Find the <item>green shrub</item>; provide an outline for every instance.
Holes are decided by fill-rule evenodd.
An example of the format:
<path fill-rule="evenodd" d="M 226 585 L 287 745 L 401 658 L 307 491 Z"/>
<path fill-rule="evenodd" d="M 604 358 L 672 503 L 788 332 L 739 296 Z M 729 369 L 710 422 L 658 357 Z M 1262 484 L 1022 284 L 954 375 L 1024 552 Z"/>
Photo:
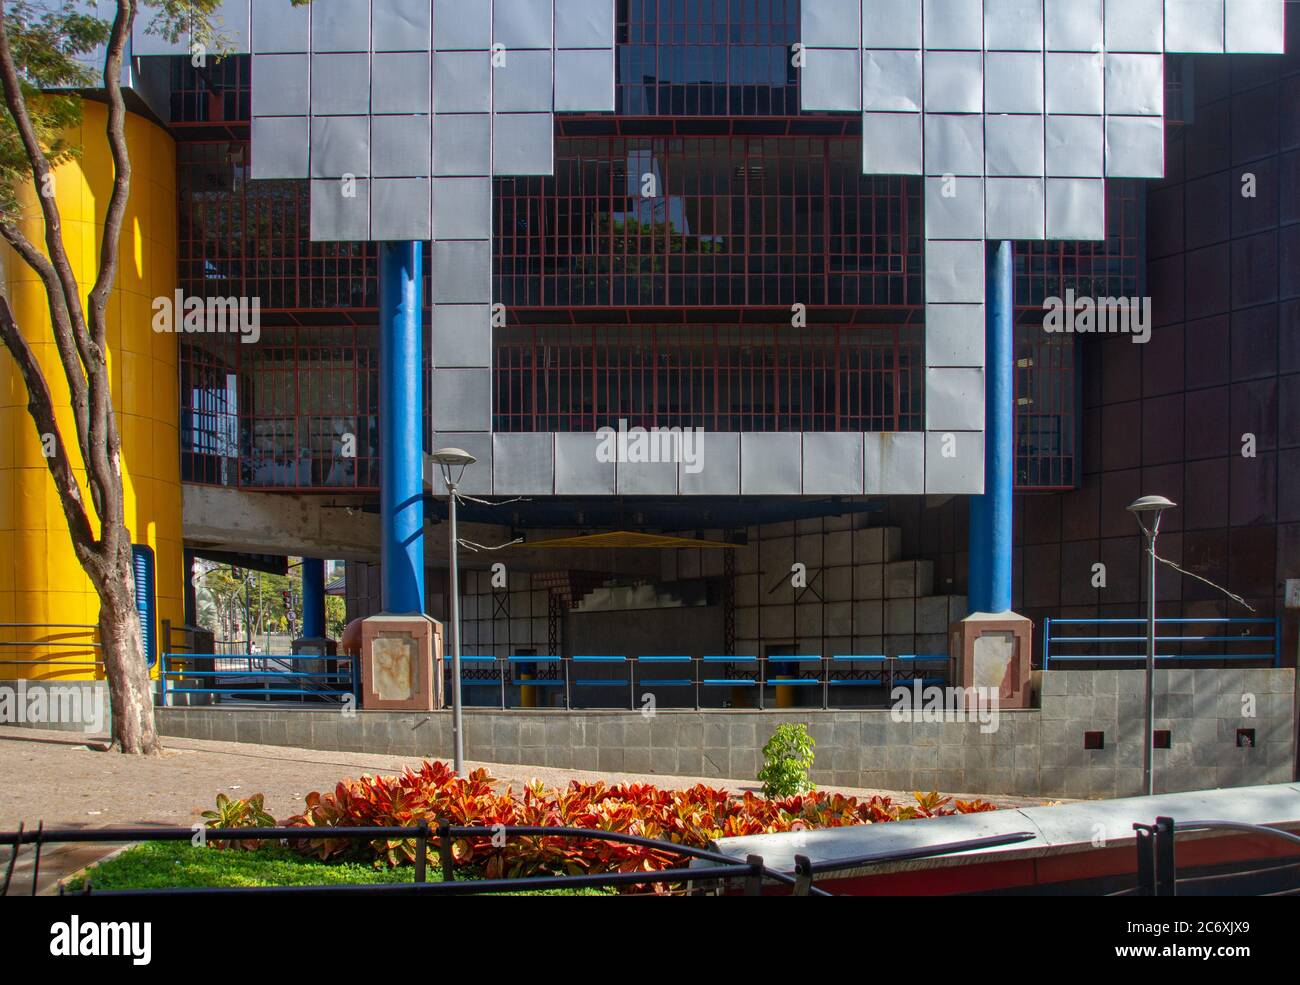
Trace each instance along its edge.
<path fill-rule="evenodd" d="M 796 796 L 815 789 L 807 774 L 813 765 L 815 742 L 808 732 L 806 726 L 800 723 L 784 723 L 779 725 L 762 750 L 765 762 L 756 779 L 761 782 L 764 796 L 771 798 L 780 798 Z"/>

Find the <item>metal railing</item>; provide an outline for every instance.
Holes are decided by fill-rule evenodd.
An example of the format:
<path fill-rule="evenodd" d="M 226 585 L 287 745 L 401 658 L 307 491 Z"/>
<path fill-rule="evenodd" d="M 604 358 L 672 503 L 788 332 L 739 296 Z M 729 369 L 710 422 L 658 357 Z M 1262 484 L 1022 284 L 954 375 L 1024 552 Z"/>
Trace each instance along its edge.
<path fill-rule="evenodd" d="M 805 856 L 796 856 L 794 874 L 767 867 L 762 856 L 749 853 L 743 861 L 716 851 L 619 832 L 559 826 L 455 825 L 442 818 L 432 825 L 423 820 L 410 826 L 293 827 L 204 829 L 205 838 L 212 841 L 319 841 L 343 839 L 354 843 L 395 838 L 414 842 L 414 870 L 412 883 L 354 884 L 269 887 L 198 887 L 93 891 L 92 877 L 87 876 L 79 893 L 86 895 L 216 895 L 239 894 L 294 895 L 317 893 L 395 895 L 430 893 L 437 895 L 478 895 L 488 893 L 685 883 L 686 892 L 700 894 L 702 885 L 711 884 L 718 894 L 739 883 L 743 895 L 763 896 L 764 883 L 790 889 L 789 896 L 833 896 L 812 883 L 817 874 L 948 855 L 1023 842 L 1036 836 L 1029 831 L 872 854 L 850 859 L 811 864 Z M 460 879 L 452 847 L 457 838 L 501 839 L 539 837 L 620 843 L 707 864 L 697 865 L 676 864 L 666 869 L 491 879 Z M 35 829 L 0 832 L 0 845 L 12 846 L 0 894 L 8 896 L 18 856 L 24 844 L 34 846 L 30 894 L 36 895 L 42 846 L 63 843 L 127 843 L 151 841 L 193 841 L 196 832 L 190 827 L 114 827 L 98 829 L 45 829 L 42 824 Z M 441 882 L 428 882 L 428 859 L 436 849 L 443 878 Z"/>
<path fill-rule="evenodd" d="M 524 687 L 554 694 L 557 706 L 570 710 L 577 708 L 628 708 L 635 711 L 649 694 L 683 693 L 693 709 L 730 706 L 721 695 L 738 692 L 751 696 L 755 707 L 764 709 L 773 688 L 788 688 L 815 696 L 815 703 L 798 707 L 855 707 L 850 703 L 831 703 L 832 693 L 875 698 L 861 706 L 884 705 L 894 686 L 911 686 L 918 681 L 924 686 L 947 684 L 950 675 L 948 654 L 864 655 L 772 655 L 763 657 L 743 655 L 657 655 L 634 656 L 613 655 L 537 656 L 462 656 L 461 686 L 463 691 L 494 690 L 499 709 L 536 706 L 524 702 Z M 450 660 L 444 660 L 444 673 L 449 679 L 452 672 Z M 587 703 L 603 697 L 606 703 Z"/>
<path fill-rule="evenodd" d="M 1112 895 L 1179 896 L 1179 889 L 1206 889 L 1218 895 L 1239 895 L 1244 881 L 1258 888 L 1261 878 L 1293 874 L 1287 886 L 1263 895 L 1300 896 L 1300 861 L 1288 861 L 1278 865 L 1232 862 L 1232 870 L 1179 877 L 1175 842 L 1179 835 L 1197 832 L 1230 833 L 1245 835 L 1258 835 L 1288 843 L 1294 850 L 1294 857 L 1300 860 L 1300 836 L 1283 830 L 1262 825 L 1231 821 L 1207 820 L 1176 822 L 1170 817 L 1157 817 L 1154 824 L 1135 823 L 1138 881 L 1136 887 Z"/>
<path fill-rule="evenodd" d="M 97 640 L 98 626 L 94 624 L 56 623 L 0 623 L 0 652 L 0 679 L 9 675 L 9 668 L 39 665 L 49 665 L 60 669 L 66 667 L 69 671 L 82 672 L 87 668 L 101 669 L 104 664 L 98 654 L 102 644 Z M 24 651 L 46 650 L 45 656 L 9 656 L 20 648 Z"/>
<path fill-rule="evenodd" d="M 348 656 L 197 653 L 163 653 L 160 671 L 160 704 L 171 706 L 177 696 L 205 696 L 217 704 L 225 700 L 260 702 L 294 700 L 305 703 L 308 699 L 336 704 L 357 693 L 356 662 Z"/>
<path fill-rule="evenodd" d="M 1171 661 L 1235 663 L 1266 660 L 1274 667 L 1281 667 L 1281 622 L 1276 616 L 1255 618 L 1159 618 L 1156 623 L 1156 661 L 1163 664 Z M 1050 670 L 1052 664 L 1133 662 L 1146 660 L 1146 618 L 1135 617 L 1102 619 L 1044 619 L 1043 667 Z M 1062 633 L 1061 627 L 1096 627 L 1092 634 Z M 1142 627 L 1138 633 L 1124 633 L 1122 626 Z M 1092 647 L 1094 652 L 1079 653 L 1077 647 Z M 1175 626 L 1175 632 L 1162 634 L 1161 629 Z M 1224 632 L 1216 634 L 1213 627 L 1225 627 Z M 1226 627 L 1238 627 L 1240 631 L 1234 633 Z M 1192 627 L 1185 631 L 1176 627 Z"/>
<path fill-rule="evenodd" d="M 764 881 L 792 888 L 792 895 L 830 896 L 826 891 L 807 886 L 799 893 L 795 876 L 767 868 L 760 856 L 749 855 L 744 863 L 715 851 L 618 832 L 556 826 L 453 825 L 442 819 L 433 826 L 423 821 L 411 826 L 295 827 L 204 829 L 205 838 L 214 841 L 319 841 L 345 839 L 352 842 L 394 838 L 414 841 L 414 882 L 309 886 L 219 887 L 93 891 L 91 877 L 84 880 L 82 895 L 220 895 L 233 894 L 293 895 L 317 893 L 393 895 L 428 893 L 443 895 L 479 895 L 485 893 L 684 883 L 693 891 L 696 884 L 742 880 L 745 895 L 761 895 Z M 451 846 L 456 838 L 540 837 L 621 843 L 711 863 L 699 867 L 678 865 L 666 869 L 515 878 L 456 880 L 458 867 Z M 0 832 L 0 844 L 13 846 L 0 894 L 8 895 L 21 846 L 34 845 L 31 894 L 36 895 L 42 846 L 57 843 L 128 843 L 150 841 L 192 841 L 196 831 L 187 827 L 130 827 L 93 829 L 44 829 L 43 824 L 30 832 L 21 826 L 17 831 Z M 428 882 L 428 855 L 436 847 L 443 876 L 442 882 Z"/>

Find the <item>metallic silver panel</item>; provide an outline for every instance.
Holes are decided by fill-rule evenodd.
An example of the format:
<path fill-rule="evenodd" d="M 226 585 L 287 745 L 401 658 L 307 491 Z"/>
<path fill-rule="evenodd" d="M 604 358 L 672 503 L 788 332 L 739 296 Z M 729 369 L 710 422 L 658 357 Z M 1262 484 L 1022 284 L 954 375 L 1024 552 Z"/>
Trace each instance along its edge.
<path fill-rule="evenodd" d="M 808 495 L 860 495 L 863 491 L 863 435 L 859 433 L 821 433 L 805 432 L 803 436 L 803 494 Z"/>
<path fill-rule="evenodd" d="M 429 113 L 431 108 L 431 93 L 430 84 L 431 58 L 428 52 L 375 53 L 371 67 L 371 113 L 379 114 Z"/>
<path fill-rule="evenodd" d="M 557 48 L 605 48 L 612 51 L 614 44 L 613 4 L 606 0 L 555 0 L 555 27 Z"/>
<path fill-rule="evenodd" d="M 801 72 L 801 107 L 808 111 L 850 111 L 860 109 L 862 100 L 861 57 L 857 50 L 835 49 L 805 49 L 805 65 Z"/>
<path fill-rule="evenodd" d="M 864 493 L 869 495 L 880 494 L 917 495 L 924 493 L 925 435 L 920 432 L 869 432 L 864 434 Z"/>
<path fill-rule="evenodd" d="M 1164 56 L 1157 54 L 1123 54 L 1111 53 L 1106 57 L 1105 76 L 1105 104 L 1107 114 L 1161 116 L 1164 111 Z"/>
<path fill-rule="evenodd" d="M 257 55 L 252 58 L 251 69 L 251 111 L 253 116 L 305 116 L 308 112 L 308 61 L 306 55 L 298 54 L 283 55 Z"/>
<path fill-rule="evenodd" d="M 552 31 L 553 9 L 552 0 L 493 0 L 493 40 L 511 50 L 552 47 Z"/>
<path fill-rule="evenodd" d="M 922 0 L 862 0 L 862 35 L 864 48 L 905 48 L 920 49 L 922 45 Z"/>
<path fill-rule="evenodd" d="M 1162 177 L 1164 172 L 1164 127 L 1162 119 L 1155 117 L 1108 117 L 1106 121 L 1106 177 Z"/>
<path fill-rule="evenodd" d="M 1046 235 L 1048 239 L 1075 240 L 1104 240 L 1106 236 L 1106 210 L 1104 181 L 1100 179 L 1077 179 L 1049 178 L 1047 182 L 1047 222 Z"/>
<path fill-rule="evenodd" d="M 925 328 L 926 366 L 939 367 L 983 367 L 985 363 L 985 307 L 979 304 L 956 305 L 946 304 L 927 304 Z"/>
<path fill-rule="evenodd" d="M 984 239 L 984 179 L 972 177 L 927 177 L 925 181 L 925 234 L 928 239 Z"/>
<path fill-rule="evenodd" d="M 982 117 L 977 115 L 948 116 L 925 114 L 925 169 L 927 174 L 936 175 L 950 174 L 957 175 L 980 176 L 984 174 L 984 122 Z"/>
<path fill-rule="evenodd" d="M 153 30 L 158 14 L 156 10 L 145 8 L 137 12 L 132 28 L 132 37 L 131 44 L 132 54 L 137 56 L 160 55 L 190 55 L 190 37 L 184 34 L 171 42 Z M 104 11 L 99 13 L 102 19 L 108 20 L 115 11 Z M 101 73 L 103 69 L 102 56 L 98 67 Z"/>
<path fill-rule="evenodd" d="M 931 368 L 926 370 L 926 431 L 972 430 L 981 432 L 984 428 L 985 385 L 983 368 Z"/>
<path fill-rule="evenodd" d="M 348 175 L 365 176 L 369 174 L 370 160 L 369 118 L 365 116 L 330 116 L 311 118 L 311 169 L 313 178 L 340 178 Z"/>
<path fill-rule="evenodd" d="M 1043 0 L 985 0 L 984 47 L 990 51 L 1043 50 Z"/>
<path fill-rule="evenodd" d="M 252 175 L 253 179 L 299 179 L 308 177 L 309 159 L 308 123 L 307 117 L 265 117 L 253 119 L 251 123 L 251 137 L 257 152 L 251 157 Z"/>
<path fill-rule="evenodd" d="M 493 90 L 493 107 L 496 112 L 548 112 L 552 105 L 553 73 L 552 51 L 521 50 L 506 52 L 504 63 L 492 70 Z"/>
<path fill-rule="evenodd" d="M 685 463 L 679 464 L 678 479 L 680 495 L 738 495 L 740 490 L 739 469 L 740 435 L 736 433 L 706 432 L 702 437 L 701 456 L 702 470 L 696 473 L 688 472 Z"/>
<path fill-rule="evenodd" d="M 329 115 L 367 115 L 370 110 L 370 92 L 365 82 L 369 77 L 369 56 L 365 54 L 312 54 L 311 112 L 314 116 Z"/>
<path fill-rule="evenodd" d="M 1228 52 L 1282 54 L 1285 50 L 1285 0 L 1234 0 L 1226 6 L 1225 37 L 1225 47 Z"/>
<path fill-rule="evenodd" d="M 985 110 L 989 113 L 1042 113 L 1044 108 L 1043 67 L 1043 54 L 1036 52 L 988 52 L 985 61 Z"/>
<path fill-rule="evenodd" d="M 486 304 L 474 305 L 439 304 L 432 305 L 431 320 L 431 352 L 433 365 L 438 368 L 487 367 L 491 365 L 491 306 Z"/>
<path fill-rule="evenodd" d="M 986 181 L 986 234 L 989 239 L 1036 240 L 1045 239 L 1045 196 L 1044 179 L 1040 177 L 989 177 Z"/>
<path fill-rule="evenodd" d="M 371 121 L 371 174 L 376 177 L 428 177 L 431 169 L 431 117 L 427 116 L 374 116 Z"/>
<path fill-rule="evenodd" d="M 649 462 L 641 463 L 619 462 L 616 466 L 616 492 L 621 495 L 677 495 L 678 462 Z"/>
<path fill-rule="evenodd" d="M 399 178 L 376 178 L 371 181 L 371 225 L 370 238 L 377 241 L 427 240 L 433 238 L 430 217 L 430 178 Z"/>
<path fill-rule="evenodd" d="M 432 448 L 454 447 L 468 451 L 477 461 L 466 469 L 458 485 L 459 492 L 471 495 L 491 495 L 493 491 L 494 465 L 494 448 L 491 434 L 484 432 L 443 432 L 432 434 Z M 439 468 L 435 464 L 432 486 L 432 495 L 445 499 L 447 491 Z M 437 386 L 438 377 L 436 373 L 433 384 Z"/>
<path fill-rule="evenodd" d="M 1101 116 L 1070 116 L 1050 115 L 1046 118 L 1045 141 L 1046 174 L 1050 176 L 1079 177 L 1102 177 L 1104 173 L 1104 122 Z"/>
<path fill-rule="evenodd" d="M 983 45 L 983 19 L 982 12 L 983 0 L 924 0 L 924 44 L 927 49 L 963 49 L 980 50 Z"/>
<path fill-rule="evenodd" d="M 863 117 L 863 174 L 921 174 L 923 161 L 922 142 L 922 118 L 920 113 L 902 114 L 866 113 Z"/>
<path fill-rule="evenodd" d="M 213 11 L 211 21 L 221 40 L 223 50 L 245 53 L 250 51 L 250 0 L 221 0 Z M 136 17 L 148 17 L 151 12 L 148 8 L 141 9 L 138 5 Z M 111 22 L 111 15 L 104 18 Z"/>
<path fill-rule="evenodd" d="M 487 239 L 492 235 L 491 222 L 492 211 L 491 192 L 491 179 L 486 177 L 440 177 L 434 179 L 434 234 L 441 240 L 468 239 Z"/>
<path fill-rule="evenodd" d="M 1104 108 L 1104 64 L 1102 55 L 1095 53 L 1057 53 L 1049 52 L 1046 57 L 1045 78 L 1047 112 L 1057 114 L 1100 115 Z"/>
<path fill-rule="evenodd" d="M 490 109 L 491 91 L 491 55 L 486 51 L 462 51 L 440 52 L 433 55 L 433 97 L 435 109 L 438 113 L 486 112 Z"/>
<path fill-rule="evenodd" d="M 367 179 L 357 179 L 352 186 L 354 194 L 350 197 L 343 193 L 343 183 L 338 180 L 312 180 L 310 196 L 310 216 L 311 238 L 316 241 L 362 241 L 370 238 L 369 206 L 369 187 Z"/>
<path fill-rule="evenodd" d="M 554 491 L 555 479 L 554 451 L 555 437 L 552 433 L 499 433 L 492 436 L 494 455 L 494 492 L 499 495 L 549 495 Z"/>
<path fill-rule="evenodd" d="M 306 6 L 294 6 L 287 2 L 264 3 L 251 3 L 252 53 L 273 52 L 307 52 L 309 48 L 310 9 Z M 137 14 L 137 24 L 141 17 Z"/>
<path fill-rule="evenodd" d="M 552 115 L 544 114 L 500 114 L 495 117 L 494 134 L 494 175 L 549 175 L 553 173 L 554 141 L 554 128 Z"/>
<path fill-rule="evenodd" d="M 613 49 L 578 49 L 574 50 L 560 50 L 555 53 L 555 112 L 612 112 L 615 105 L 615 78 Z"/>
<path fill-rule="evenodd" d="M 926 267 L 926 300 L 933 303 L 983 303 L 985 284 L 985 245 L 983 241 L 931 241 L 927 244 Z"/>
<path fill-rule="evenodd" d="M 861 0 L 802 0 L 801 7 L 800 41 L 808 48 L 857 48 L 859 43 Z"/>
<path fill-rule="evenodd" d="M 741 433 L 741 495 L 798 495 L 801 491 L 801 435 L 796 433 Z"/>
<path fill-rule="evenodd" d="M 1110 52 L 1161 52 L 1165 50 L 1164 33 L 1164 0 L 1105 0 L 1105 47 Z"/>
<path fill-rule="evenodd" d="M 922 107 L 922 65 L 920 52 L 899 50 L 868 50 L 863 53 L 863 106 L 866 111 L 893 112 L 919 112 Z"/>
<path fill-rule="evenodd" d="M 984 436 L 982 432 L 967 432 L 963 431 L 937 432 L 926 433 L 925 491 L 929 494 L 957 495 L 962 494 L 978 495 L 984 492 Z"/>
<path fill-rule="evenodd" d="M 554 437 L 555 445 L 555 494 L 560 495 L 588 494 L 592 495 L 611 494 L 615 493 L 615 463 L 600 462 L 597 456 L 598 438 L 594 433 L 556 433 Z"/>
<path fill-rule="evenodd" d="M 433 303 L 491 303 L 491 245 L 485 241 L 435 241 L 432 245 L 432 279 L 430 288 Z"/>
<path fill-rule="evenodd" d="M 1165 0 L 1165 50 L 1171 52 L 1224 52 L 1225 0 Z"/>
<path fill-rule="evenodd" d="M 486 114 L 465 115 L 439 115 L 435 118 L 433 148 L 434 175 L 487 175 L 490 167 L 490 117 Z"/>
<path fill-rule="evenodd" d="M 312 51 L 317 52 L 368 52 L 370 48 L 370 0 L 326 0 L 311 4 Z"/>
<path fill-rule="evenodd" d="M 1044 121 L 1041 115 L 988 115 L 985 121 L 987 175 L 992 176 L 1042 176 L 1044 169 Z"/>
<path fill-rule="evenodd" d="M 430 51 L 431 5 L 429 0 L 374 0 L 372 18 L 373 51 L 380 52 L 413 51 L 424 53 Z"/>
<path fill-rule="evenodd" d="M 926 51 L 924 57 L 925 86 L 924 101 L 926 111 L 934 113 L 980 113 L 983 109 L 983 56 L 980 52 Z"/>
<path fill-rule="evenodd" d="M 433 0 L 433 41 L 435 50 L 487 50 L 492 44 L 490 4 L 481 1 L 468 3 L 463 0 Z"/>
<path fill-rule="evenodd" d="M 1104 35 L 1103 0 L 1045 0 L 1045 37 L 1048 50 L 1059 51 L 1102 51 Z"/>
<path fill-rule="evenodd" d="M 433 428 L 438 431 L 488 431 L 491 427 L 491 397 L 492 391 L 491 369 L 438 369 L 435 384 L 431 389 Z"/>

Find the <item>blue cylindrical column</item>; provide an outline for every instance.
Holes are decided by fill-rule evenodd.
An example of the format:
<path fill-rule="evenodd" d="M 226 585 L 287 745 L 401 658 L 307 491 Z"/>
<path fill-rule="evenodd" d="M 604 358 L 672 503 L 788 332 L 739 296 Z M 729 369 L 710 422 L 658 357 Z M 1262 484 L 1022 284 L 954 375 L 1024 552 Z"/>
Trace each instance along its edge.
<path fill-rule="evenodd" d="M 422 242 L 386 242 L 379 244 L 379 264 L 381 523 L 382 601 L 384 612 L 397 614 L 422 613 L 424 608 L 423 409 L 422 374 Z"/>
<path fill-rule="evenodd" d="M 302 637 L 308 639 L 324 639 L 326 632 L 325 603 L 325 565 L 323 559 L 303 558 L 301 567 L 302 573 Z"/>
<path fill-rule="evenodd" d="M 1015 410 L 1014 271 L 1012 242 L 1005 241 L 991 245 L 987 265 L 986 323 L 985 470 L 984 494 L 971 498 L 968 573 L 968 605 L 970 612 L 1009 612 L 1012 602 L 1012 557 L 1015 454 L 1014 414 Z"/>

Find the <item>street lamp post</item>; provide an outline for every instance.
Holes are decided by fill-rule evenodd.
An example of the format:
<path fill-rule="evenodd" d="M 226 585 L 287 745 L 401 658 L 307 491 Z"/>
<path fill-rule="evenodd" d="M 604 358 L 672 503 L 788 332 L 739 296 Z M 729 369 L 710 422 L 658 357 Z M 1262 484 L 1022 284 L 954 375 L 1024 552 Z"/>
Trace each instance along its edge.
<path fill-rule="evenodd" d="M 1154 680 L 1156 649 L 1156 591 L 1157 569 L 1156 540 L 1163 511 L 1177 505 L 1163 496 L 1143 496 L 1126 507 L 1135 517 L 1146 539 L 1149 569 L 1146 672 L 1145 677 L 1145 706 L 1143 779 L 1145 795 L 1150 796 L 1154 793 L 1153 751 L 1155 707 L 1155 691 Z M 1150 517 L 1149 525 L 1144 520 L 1145 515 Z"/>
<path fill-rule="evenodd" d="M 432 460 L 440 466 L 448 492 L 449 520 L 449 584 L 452 667 L 451 675 L 453 758 L 454 773 L 458 776 L 464 775 L 461 688 L 461 630 L 458 573 L 457 487 L 467 467 L 477 462 L 473 455 L 459 448 L 442 448 L 433 453 Z M 452 470 L 459 469 L 454 478 Z"/>

